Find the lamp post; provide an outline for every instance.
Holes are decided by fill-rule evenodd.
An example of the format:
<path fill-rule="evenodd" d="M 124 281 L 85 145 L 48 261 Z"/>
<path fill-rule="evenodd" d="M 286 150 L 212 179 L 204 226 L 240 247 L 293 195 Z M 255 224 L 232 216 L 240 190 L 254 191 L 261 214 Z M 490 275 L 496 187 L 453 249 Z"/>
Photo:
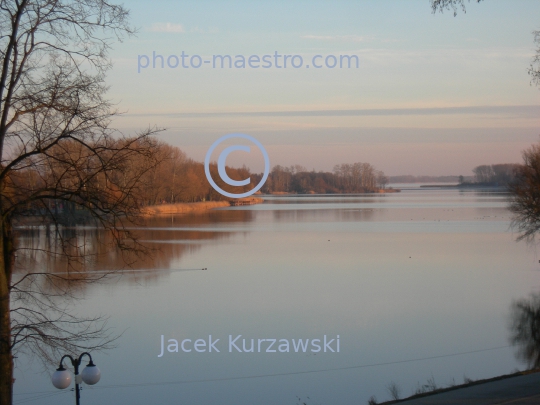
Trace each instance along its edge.
<path fill-rule="evenodd" d="M 95 385 L 100 379 L 101 374 L 99 368 L 93 363 L 91 355 L 85 352 L 80 355 L 78 359 L 75 359 L 69 355 L 65 355 L 61 358 L 59 368 L 52 374 L 52 384 L 59 389 L 66 389 L 71 383 L 72 377 L 70 372 L 63 367 L 63 361 L 66 357 L 70 359 L 75 372 L 76 405 L 80 405 L 80 390 L 79 385 L 82 381 L 89 385 Z M 79 374 L 79 367 L 82 361 L 82 357 L 86 355 L 89 357 L 89 362 L 83 370 L 81 374 Z"/>

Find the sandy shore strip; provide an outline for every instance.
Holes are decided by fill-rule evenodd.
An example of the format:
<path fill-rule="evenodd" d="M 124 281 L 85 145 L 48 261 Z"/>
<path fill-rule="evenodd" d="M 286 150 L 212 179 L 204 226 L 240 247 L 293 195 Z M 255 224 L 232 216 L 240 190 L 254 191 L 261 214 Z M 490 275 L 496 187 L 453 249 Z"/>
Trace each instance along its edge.
<path fill-rule="evenodd" d="M 180 214 L 191 213 L 204 211 L 216 208 L 229 207 L 240 201 L 244 205 L 249 205 L 258 204 L 263 202 L 263 198 L 244 198 L 232 201 L 211 201 L 188 203 L 167 204 L 163 204 L 145 207 L 142 211 L 144 216 L 154 216 L 161 215 Z"/>

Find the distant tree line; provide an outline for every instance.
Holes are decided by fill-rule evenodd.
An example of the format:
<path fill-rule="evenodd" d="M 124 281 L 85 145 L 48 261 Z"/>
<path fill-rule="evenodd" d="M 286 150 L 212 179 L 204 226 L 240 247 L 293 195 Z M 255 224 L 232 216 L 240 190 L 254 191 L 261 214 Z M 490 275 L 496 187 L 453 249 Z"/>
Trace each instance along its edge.
<path fill-rule="evenodd" d="M 521 166 L 520 164 L 494 164 L 492 165 L 482 165 L 478 166 L 473 169 L 475 183 L 480 184 L 485 184 L 503 186 L 507 186 L 514 182 L 517 174 Z"/>
<path fill-rule="evenodd" d="M 97 207 L 98 211 L 104 213 L 125 205 L 125 210 L 137 210 L 141 207 L 166 203 L 191 202 L 228 199 L 211 187 L 206 178 L 203 163 L 187 158 L 186 154 L 177 147 L 147 137 L 143 138 L 107 139 L 98 145 L 90 141 L 87 145 L 71 140 L 66 140 L 60 145 L 53 146 L 47 150 L 47 159 L 39 158 L 29 159 L 26 165 L 11 172 L 6 178 L 4 189 L 5 198 L 9 198 L 19 215 L 34 215 L 63 214 L 72 218 L 74 213 L 79 218 L 87 211 L 84 207 L 89 208 Z M 232 187 L 220 180 L 216 164 L 210 164 L 210 171 L 215 181 L 222 189 L 236 193 L 249 190 L 252 186 Z M 231 178 L 238 180 L 247 178 L 251 175 L 247 168 L 236 168 L 226 167 L 227 172 Z M 70 194 L 75 189 L 76 197 Z M 100 154 L 94 153 L 99 148 Z"/>
<path fill-rule="evenodd" d="M 336 165 L 332 172 L 318 171 L 320 172 L 309 171 L 303 166 L 297 165 L 286 167 L 280 165 L 274 166 L 265 184 L 261 190 L 264 193 L 293 193 L 304 194 L 311 193 L 315 194 L 340 193 L 355 193 L 374 192 L 380 189 L 384 189 L 388 183 L 388 177 L 369 163 L 364 163 L 359 162 L 351 164 L 345 164 Z M 263 174 L 254 174 L 252 177 L 252 183 L 258 183 Z"/>
<path fill-rule="evenodd" d="M 280 165 L 274 166 L 261 190 L 262 193 L 297 193 L 301 194 L 312 193 L 322 194 L 331 193 L 353 193 L 374 192 L 380 189 L 384 189 L 388 183 L 388 179 L 383 172 L 378 170 L 370 164 L 357 162 L 352 164 L 341 164 L 334 167 L 333 172 L 309 171 L 303 166 L 297 165 L 286 167 Z M 143 198 L 147 205 L 153 205 L 165 203 L 229 200 L 212 188 L 205 176 L 203 163 L 189 158 L 177 147 L 162 143 L 159 147 L 164 157 L 159 165 L 147 173 L 145 181 L 145 194 Z M 236 180 L 251 179 L 251 183 L 243 188 L 230 186 L 224 183 L 219 176 L 216 164 L 210 164 L 210 171 L 215 182 L 222 188 L 233 193 L 238 193 L 250 190 L 262 179 L 262 173 L 251 173 L 249 169 L 245 167 L 240 168 L 226 167 L 226 171 L 230 178 Z"/>
<path fill-rule="evenodd" d="M 111 201 L 122 189 L 131 187 L 133 173 L 142 172 L 137 177 L 136 193 L 133 189 L 131 195 L 136 195 L 136 205 L 143 206 L 189 202 L 229 200 L 213 189 L 206 178 L 203 163 L 189 158 L 179 148 L 160 141 L 148 140 L 144 144 L 131 140 L 115 141 L 111 139 L 107 159 L 111 159 L 108 176 L 99 173 L 82 179 L 79 172 L 92 174 L 97 162 L 94 156 L 85 157 L 78 142 L 65 142 L 62 147 L 53 148 L 48 152 L 52 163 L 42 164 L 38 160 L 10 175 L 9 182 L 10 199 L 18 200 L 21 195 L 30 195 L 36 190 L 49 188 L 48 184 L 69 183 L 71 187 L 81 188 L 81 193 L 91 200 L 90 190 L 106 190 Z M 333 172 L 311 171 L 300 165 L 287 166 L 274 166 L 261 190 L 263 194 L 279 193 L 318 194 L 375 192 L 386 187 L 390 180 L 384 173 L 368 163 L 357 162 L 350 164 L 345 163 L 334 166 Z M 461 184 L 508 185 L 514 180 L 520 164 L 495 164 L 477 166 L 474 170 L 474 181 L 459 179 Z M 253 188 L 262 179 L 262 173 L 251 173 L 247 167 L 236 168 L 227 166 L 226 170 L 230 178 L 236 180 L 251 179 L 251 183 L 243 187 L 234 187 L 226 184 L 220 177 L 215 163 L 210 163 L 210 171 L 214 180 L 222 189 L 235 193 L 245 192 Z M 427 177 L 393 176 L 392 182 L 425 181 Z M 122 151 L 126 142 L 132 142 L 129 147 L 142 152 L 128 154 Z M 73 162 L 77 158 L 78 172 L 66 169 L 66 162 Z M 48 207 L 39 206 L 40 210 L 58 209 L 51 199 Z M 147 153 L 153 154 L 155 163 L 148 166 Z M 60 203 L 62 210 L 71 209 L 70 204 Z M 437 177 L 438 181 L 449 178 L 457 180 L 457 176 Z M 25 207 L 32 212 L 37 206 L 31 203 Z"/>
<path fill-rule="evenodd" d="M 204 169 L 204 164 L 187 157 L 185 153 L 177 147 L 164 143 L 159 143 L 158 148 L 161 155 L 161 163 L 148 171 L 142 181 L 145 185 L 141 199 L 144 205 L 171 204 L 187 202 L 213 201 L 228 200 L 230 199 L 214 190 L 207 180 Z M 227 184 L 220 179 L 216 163 L 210 163 L 210 172 L 216 184 L 224 190 L 234 193 L 248 192 L 253 186 L 249 185 L 242 187 L 234 187 Z M 236 168 L 226 166 L 226 171 L 230 178 L 236 180 L 242 180 L 251 177 L 250 171 L 247 167 Z"/>
<path fill-rule="evenodd" d="M 490 165 L 482 165 L 478 166 L 473 169 L 473 176 L 419 176 L 407 175 L 389 176 L 389 183 L 458 183 L 465 186 L 484 185 L 490 185 L 507 186 L 513 183 L 522 165 L 518 164 L 494 164 Z"/>
<path fill-rule="evenodd" d="M 144 144 L 136 140 L 115 141 L 110 139 L 109 152 L 101 159 L 110 159 L 111 163 L 107 175 L 93 172 L 98 163 L 95 156 L 87 156 L 82 153 L 80 144 L 76 142 L 65 142 L 61 147 L 53 148 L 48 152 L 52 163 L 42 164 L 38 160 L 10 176 L 10 198 L 17 200 L 38 190 L 48 189 L 50 184 L 62 183 L 65 187 L 80 188 L 82 197 L 91 200 L 101 193 L 99 198 L 109 198 L 112 202 L 122 190 L 129 188 L 134 197 L 133 206 L 144 206 L 190 202 L 230 200 L 212 188 L 206 177 L 203 163 L 188 158 L 184 152 L 177 147 L 155 140 L 147 140 Z M 261 192 L 266 193 L 282 192 L 287 193 L 350 193 L 373 192 L 386 186 L 388 179 L 383 173 L 367 163 L 337 164 L 332 172 L 308 172 L 304 167 L 297 165 L 288 167 L 274 166 Z M 234 187 L 222 182 L 215 163 L 210 163 L 210 170 L 213 179 L 222 189 L 234 193 L 239 193 L 251 190 L 260 180 L 263 174 L 252 174 L 247 167 L 236 168 L 227 166 L 226 170 L 229 177 L 235 180 L 251 179 L 251 183 L 243 187 Z M 22 212 L 31 215 L 48 211 L 67 214 L 83 206 L 73 199 L 65 201 L 60 194 L 57 199 L 51 198 L 45 207 L 42 203 L 29 203 L 21 207 Z M 130 148 L 141 152 L 128 154 L 122 151 L 128 141 Z M 147 156 L 151 152 L 154 164 L 149 165 Z M 76 158 L 78 171 L 70 170 Z M 133 173 L 138 173 L 136 185 L 132 183 Z M 87 173 L 86 178 L 81 178 L 80 172 Z"/>
<path fill-rule="evenodd" d="M 384 189 L 388 183 L 388 178 L 370 163 L 359 163 L 335 165 L 333 172 L 309 172 L 304 166 L 296 165 L 285 167 L 280 165 L 274 166 L 261 190 L 262 193 L 315 193 L 319 194 L 334 193 L 351 193 L 374 192 L 380 189 Z M 204 171 L 204 164 L 187 157 L 185 153 L 178 148 L 161 142 L 159 146 L 163 158 L 161 163 L 147 173 L 145 180 L 146 187 L 143 199 L 147 205 L 153 205 L 165 203 L 171 203 L 224 200 L 229 199 L 213 189 L 207 180 Z M 249 169 L 245 167 L 240 168 L 226 167 L 226 171 L 230 178 L 236 180 L 251 179 L 251 183 L 243 187 L 233 187 L 224 183 L 219 176 L 216 163 L 210 165 L 210 171 L 215 182 L 224 190 L 234 193 L 244 192 L 250 190 L 261 181 L 262 174 L 251 173 Z"/>
<path fill-rule="evenodd" d="M 389 182 L 392 183 L 455 183 L 460 180 L 460 176 L 454 176 L 450 175 L 446 176 L 436 176 L 422 175 L 418 176 L 410 175 L 399 175 L 395 176 L 389 176 Z M 472 176 L 468 177 L 462 179 L 464 180 L 473 180 Z"/>

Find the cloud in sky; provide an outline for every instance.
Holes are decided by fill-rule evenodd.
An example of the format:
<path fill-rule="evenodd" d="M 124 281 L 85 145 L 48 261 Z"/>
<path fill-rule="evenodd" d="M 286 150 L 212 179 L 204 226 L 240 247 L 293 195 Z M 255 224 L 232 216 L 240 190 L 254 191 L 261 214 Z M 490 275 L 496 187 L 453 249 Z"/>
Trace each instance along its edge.
<path fill-rule="evenodd" d="M 167 22 L 163 23 L 156 23 L 151 26 L 149 30 L 149 31 L 156 32 L 180 33 L 185 33 L 185 30 L 183 26 L 184 25 Z"/>
<path fill-rule="evenodd" d="M 302 38 L 306 39 L 310 39 L 330 41 L 334 41 L 355 42 L 366 42 L 370 41 L 374 38 L 370 36 L 347 35 L 335 35 L 331 36 L 317 35 L 303 35 Z"/>
<path fill-rule="evenodd" d="M 234 116 L 257 117 L 283 117 L 287 116 L 291 117 L 316 116 L 320 117 L 329 116 L 390 116 L 413 115 L 454 115 L 471 114 L 492 115 L 499 116 L 501 115 L 519 117 L 538 117 L 540 114 L 540 105 L 504 105 L 502 106 L 476 106 L 454 107 L 420 108 L 366 109 L 346 109 L 324 110 L 270 111 L 236 112 L 210 112 L 196 113 L 190 112 L 168 113 L 151 113 L 125 114 L 128 116 L 132 115 L 141 116 L 166 116 L 189 117 Z"/>

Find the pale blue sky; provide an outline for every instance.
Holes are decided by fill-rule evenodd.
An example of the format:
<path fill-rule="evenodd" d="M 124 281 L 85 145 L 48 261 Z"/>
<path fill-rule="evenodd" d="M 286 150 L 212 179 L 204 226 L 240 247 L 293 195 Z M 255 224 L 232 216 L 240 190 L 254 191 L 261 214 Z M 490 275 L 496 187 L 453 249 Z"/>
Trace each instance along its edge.
<path fill-rule="evenodd" d="M 516 106 L 540 106 L 540 90 L 530 86 L 527 70 L 535 48 L 531 31 L 540 29 L 540 2 L 533 0 L 488 0 L 468 5 L 466 14 L 432 14 L 429 0 L 327 1 L 150 1 L 132 0 L 125 4 L 131 10 L 133 24 L 141 29 L 136 37 L 115 45 L 111 55 L 115 66 L 109 75 L 110 95 L 128 115 L 118 120 L 117 126 L 129 130 L 156 124 L 168 128 L 161 138 L 182 148 L 191 156 L 200 160 L 215 139 L 230 132 L 242 132 L 256 137 L 267 147 L 272 164 L 301 164 L 310 169 L 329 170 L 335 163 L 367 161 L 389 174 L 467 174 L 478 164 L 520 161 L 520 151 L 540 138 L 540 108 Z M 197 69 L 147 68 L 137 73 L 138 55 L 152 56 L 153 51 L 162 55 L 197 54 L 210 61 L 213 54 L 248 55 L 282 54 L 301 55 L 307 63 L 315 55 L 358 55 L 359 69 L 292 69 L 213 69 L 207 65 Z M 261 166 L 241 153 L 235 163 L 248 163 L 255 171 Z"/>

